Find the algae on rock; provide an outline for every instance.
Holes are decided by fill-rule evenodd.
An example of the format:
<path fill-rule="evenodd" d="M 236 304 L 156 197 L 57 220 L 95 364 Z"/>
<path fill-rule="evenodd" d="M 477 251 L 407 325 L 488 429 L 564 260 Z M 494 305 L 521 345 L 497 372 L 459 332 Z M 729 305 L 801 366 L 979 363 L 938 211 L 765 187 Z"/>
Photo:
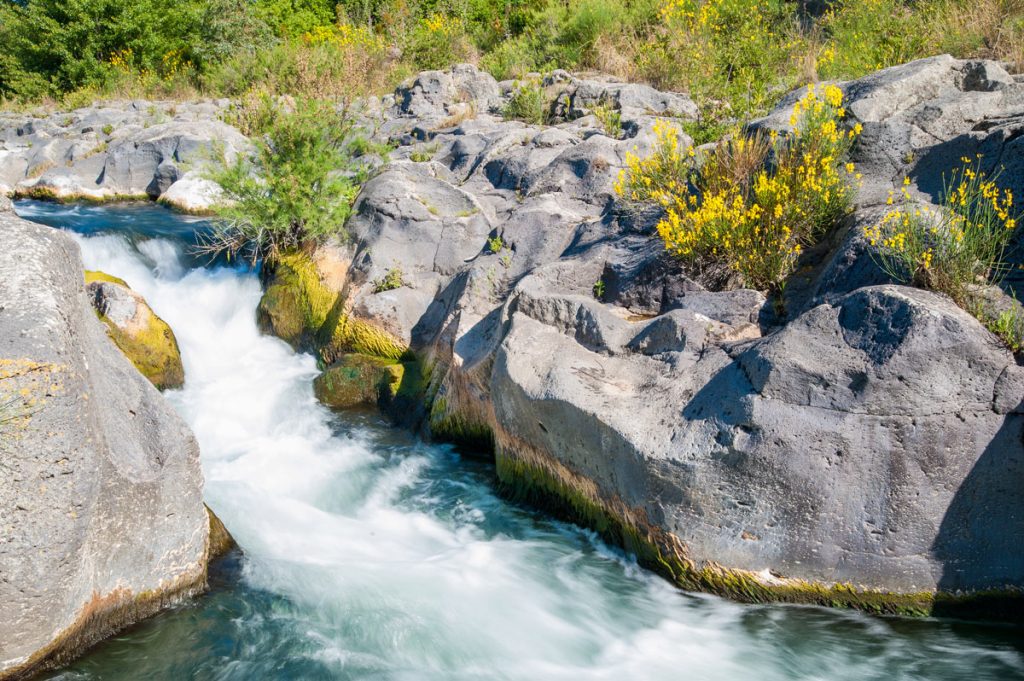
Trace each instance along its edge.
<path fill-rule="evenodd" d="M 322 247 L 312 256 L 303 252 L 295 252 L 282 256 L 273 264 L 266 290 L 257 310 L 260 329 L 283 339 L 296 349 L 313 351 L 324 364 L 329 365 L 347 352 L 396 360 L 405 354 L 407 349 L 387 332 L 365 321 L 353 318 L 346 308 L 346 281 L 347 263 L 339 248 Z"/>
<path fill-rule="evenodd" d="M 403 368 L 398 361 L 354 353 L 342 356 L 314 380 L 314 391 L 318 400 L 328 406 L 338 408 L 353 407 L 363 405 L 370 406 L 382 403 L 395 394 L 402 380 Z"/>
<path fill-rule="evenodd" d="M 108 334 L 117 346 L 132 362 L 140 372 L 160 390 L 180 388 L 184 383 L 184 369 L 176 339 L 168 324 L 154 313 L 147 303 L 122 280 L 102 272 L 85 271 L 86 289 L 97 315 L 107 328 Z"/>

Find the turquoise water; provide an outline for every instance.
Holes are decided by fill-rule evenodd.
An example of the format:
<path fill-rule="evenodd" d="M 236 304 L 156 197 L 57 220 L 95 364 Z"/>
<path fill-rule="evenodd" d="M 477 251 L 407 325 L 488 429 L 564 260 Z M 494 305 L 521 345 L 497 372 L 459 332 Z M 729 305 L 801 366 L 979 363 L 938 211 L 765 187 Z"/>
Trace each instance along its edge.
<path fill-rule="evenodd" d="M 204 223 L 152 206 L 62 206 L 27 202 L 17 205 L 21 215 L 78 232 L 86 267 L 124 277 L 176 331 L 186 369 L 185 389 L 166 393 L 200 439 L 207 500 L 246 550 L 213 569 L 210 593 L 151 619 L 102 644 L 66 670 L 47 676 L 56 679 L 571 679 L 797 680 L 1024 679 L 1024 631 L 943 621 L 887 619 L 810 607 L 744 606 L 711 597 L 680 593 L 586 531 L 504 501 L 494 491 L 492 467 L 441 446 L 426 445 L 370 413 L 333 414 L 315 403 L 309 381 L 317 374 L 314 360 L 257 331 L 253 317 L 260 286 L 253 272 L 191 258 L 187 247 Z"/>

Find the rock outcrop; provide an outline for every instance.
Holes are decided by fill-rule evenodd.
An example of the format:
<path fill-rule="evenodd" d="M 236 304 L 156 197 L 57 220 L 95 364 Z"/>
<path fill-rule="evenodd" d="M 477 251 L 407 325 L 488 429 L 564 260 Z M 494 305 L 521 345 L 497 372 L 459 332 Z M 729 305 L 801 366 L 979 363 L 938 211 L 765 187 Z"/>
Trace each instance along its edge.
<path fill-rule="evenodd" d="M 853 155 L 866 177 L 855 214 L 815 249 L 809 249 L 787 290 L 784 313 L 757 291 L 705 291 L 668 258 L 653 228 L 659 211 L 621 205 L 611 188 L 628 152 L 642 154 L 652 146 L 655 119 L 692 120 L 697 112 L 686 96 L 555 72 L 545 82 L 550 124 L 541 126 L 503 120 L 499 113 L 514 84 L 493 84 L 470 67 L 422 74 L 389 98 L 377 128 L 398 145 L 389 163 L 362 189 L 349 224 L 355 244 L 339 249 L 348 269 L 311 279 L 329 290 L 334 317 L 318 315 L 312 327 L 321 341 L 356 323 L 392 339 L 385 357 L 416 355 L 423 368 L 421 425 L 434 436 L 493 447 L 500 481 L 509 492 L 564 512 L 636 552 L 641 561 L 683 586 L 752 601 L 782 600 L 858 607 L 877 612 L 977 614 L 1019 617 L 1024 555 L 1014 545 L 1024 528 L 1024 369 L 979 322 L 941 296 L 892 284 L 866 254 L 858 227 L 877 216 L 889 191 L 910 175 L 916 195 L 935 201 L 943 172 L 979 152 L 984 169 L 1006 166 L 1004 178 L 1024 197 L 1024 83 L 995 64 L 935 57 L 843 84 L 850 119 L 865 128 Z M 598 103 L 620 110 L 622 140 L 604 131 L 591 109 Z M 758 126 L 785 129 L 796 93 Z M 322 360 L 368 350 L 339 343 Z"/>
<path fill-rule="evenodd" d="M 218 119 L 228 102 L 179 103 L 135 101 L 100 105 L 42 115 L 0 114 L 0 193 L 37 198 L 102 201 L 149 198 L 192 213 L 208 212 L 220 196 L 218 187 L 203 177 L 202 169 L 211 162 L 232 161 L 239 152 L 248 148 L 248 141 L 239 131 Z"/>
<path fill-rule="evenodd" d="M 160 390 L 179 388 L 184 384 L 184 370 L 177 342 L 172 330 L 161 318 L 157 316 L 142 297 L 133 291 L 124 281 L 101 272 L 85 271 L 86 292 L 99 318 L 106 325 L 108 333 L 114 342 L 144 376 Z"/>
<path fill-rule="evenodd" d="M 23 678 L 70 659 L 95 642 L 155 612 L 205 589 L 209 556 L 228 542 L 222 526 L 204 509 L 198 447 L 188 428 L 161 396 L 112 343 L 93 310 L 83 284 L 82 265 L 75 241 L 60 231 L 21 220 L 0 205 L 0 468 L 0 528 L 0 678 Z"/>

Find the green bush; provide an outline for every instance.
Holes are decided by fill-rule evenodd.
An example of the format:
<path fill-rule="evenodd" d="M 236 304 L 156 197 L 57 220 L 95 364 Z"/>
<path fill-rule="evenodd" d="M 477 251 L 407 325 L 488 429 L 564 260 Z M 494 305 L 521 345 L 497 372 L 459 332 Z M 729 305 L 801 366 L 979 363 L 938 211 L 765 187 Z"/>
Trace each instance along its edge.
<path fill-rule="evenodd" d="M 465 24 L 462 19 L 444 14 L 436 13 L 420 20 L 410 35 L 407 48 L 407 55 L 416 67 L 422 69 L 441 69 L 458 62 L 466 61 L 471 55 L 473 51 L 470 39 L 466 33 Z"/>
<path fill-rule="evenodd" d="M 857 77 L 879 69 L 908 61 L 924 54 L 927 38 L 927 27 L 923 25 L 924 17 L 911 6 L 900 0 L 842 0 L 831 7 L 820 24 L 828 38 L 825 47 L 817 59 L 818 74 L 826 78 L 842 78 Z"/>
<path fill-rule="evenodd" d="M 623 131 L 621 121 L 621 113 L 609 103 L 602 103 L 594 107 L 593 112 L 603 129 L 610 137 L 617 138 L 621 137 Z"/>
<path fill-rule="evenodd" d="M 205 246 L 211 252 L 226 252 L 230 255 L 242 255 L 254 261 L 260 257 L 272 262 L 287 253 L 334 236 L 345 239 L 344 225 L 364 174 L 364 165 L 354 152 L 358 137 L 348 114 L 318 100 L 298 99 L 291 108 L 264 96 L 252 105 L 259 110 L 249 119 L 261 121 L 263 133 L 255 138 L 256 152 L 252 158 L 242 158 L 214 173 L 212 178 L 224 189 L 226 201 L 219 206 L 213 232 Z"/>
<path fill-rule="evenodd" d="M 527 81 L 518 84 L 503 112 L 503 116 L 507 119 L 518 120 L 528 123 L 538 125 L 543 124 L 547 117 L 548 105 L 545 93 L 540 83 L 536 81 Z"/>
<path fill-rule="evenodd" d="M 520 37 L 501 42 L 494 49 L 483 56 L 481 60 L 481 66 L 499 80 L 522 78 L 528 73 L 540 70 L 539 66 L 536 62 L 535 53 L 527 38 Z"/>
<path fill-rule="evenodd" d="M 988 177 L 976 167 L 974 160 L 964 157 L 962 167 L 953 170 L 942 192 L 938 209 L 917 205 L 904 186 L 898 200 L 892 191 L 888 200 L 893 207 L 880 222 L 865 228 L 865 235 L 882 268 L 896 280 L 947 294 L 963 307 L 971 308 L 972 288 L 980 284 L 994 284 L 999 282 L 1008 268 L 1004 258 L 1005 252 L 1016 231 L 1017 217 L 1013 212 L 1013 197 L 1009 190 L 999 190 L 998 175 Z"/>
<path fill-rule="evenodd" d="M 381 278 L 377 279 L 372 282 L 372 289 L 374 293 L 379 293 L 400 288 L 406 285 L 403 271 L 398 267 L 392 267 Z"/>
<path fill-rule="evenodd" d="M 296 38 L 282 40 L 254 54 L 240 54 L 211 69 L 203 78 L 205 89 L 233 96 L 255 89 L 262 92 L 309 98 L 329 99 L 359 95 L 374 88 L 393 86 L 402 75 L 388 59 L 386 43 L 372 32 L 348 25 L 324 27 Z"/>
<path fill-rule="evenodd" d="M 281 37 L 294 38 L 323 26 L 331 26 L 336 20 L 335 0 L 260 0 L 255 3 L 252 11 Z"/>

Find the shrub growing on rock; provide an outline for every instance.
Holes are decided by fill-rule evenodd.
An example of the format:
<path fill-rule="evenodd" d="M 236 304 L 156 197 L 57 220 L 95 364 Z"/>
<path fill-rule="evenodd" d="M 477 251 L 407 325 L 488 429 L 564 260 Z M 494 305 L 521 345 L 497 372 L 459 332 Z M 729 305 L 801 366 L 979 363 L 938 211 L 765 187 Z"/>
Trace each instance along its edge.
<path fill-rule="evenodd" d="M 243 158 L 214 174 L 213 178 L 224 190 L 225 201 L 218 207 L 218 218 L 206 245 L 210 252 L 226 252 L 230 255 L 243 254 L 253 261 L 261 257 L 273 261 L 285 253 L 335 236 L 345 238 L 344 225 L 366 170 L 358 155 L 365 149 L 346 111 L 323 101 L 300 99 L 291 106 L 262 97 L 254 106 L 258 108 L 250 117 L 266 129 L 255 141 L 256 149 L 251 158 Z"/>
<path fill-rule="evenodd" d="M 519 120 L 530 124 L 541 125 L 546 121 L 547 105 L 546 96 L 541 84 L 535 81 L 526 81 L 518 85 L 509 100 L 503 112 L 504 118 L 512 120 Z"/>
<path fill-rule="evenodd" d="M 896 280 L 947 294 L 962 306 L 971 307 L 971 290 L 978 285 L 998 283 L 1007 268 L 1004 257 L 1018 222 L 1013 212 L 1013 197 L 1010 190 L 997 187 L 998 174 L 988 178 L 970 158 L 964 157 L 962 167 L 953 170 L 941 193 L 939 208 L 916 205 L 906 188 L 911 182 L 906 178 L 898 200 L 892 191 L 887 202 L 894 206 L 878 223 L 865 228 L 865 234 L 882 268 Z"/>
<path fill-rule="evenodd" d="M 657 228 L 669 252 L 685 261 L 693 274 L 714 286 L 725 286 L 737 274 L 744 286 L 779 291 L 805 246 L 812 243 L 849 210 L 855 177 L 853 165 L 844 161 L 860 127 L 843 129 L 842 91 L 831 85 L 819 91 L 812 86 L 797 104 L 791 122 L 794 131 L 788 135 L 738 135 L 717 145 L 711 152 L 697 154 L 693 148 L 681 149 L 679 128 L 663 122 L 656 127 L 657 141 L 653 155 L 643 160 L 631 154 L 615 188 L 618 194 L 634 201 L 655 201 L 667 211 Z"/>
<path fill-rule="evenodd" d="M 465 22 L 460 18 L 439 13 L 435 13 L 420 20 L 409 34 L 407 54 L 418 68 L 427 69 L 443 69 L 455 63 L 469 60 L 473 52 L 472 42 L 466 32 Z"/>
<path fill-rule="evenodd" d="M 404 274 L 400 267 L 392 267 L 380 278 L 373 281 L 372 286 L 373 293 L 379 293 L 400 288 L 406 285 L 404 278 Z"/>

